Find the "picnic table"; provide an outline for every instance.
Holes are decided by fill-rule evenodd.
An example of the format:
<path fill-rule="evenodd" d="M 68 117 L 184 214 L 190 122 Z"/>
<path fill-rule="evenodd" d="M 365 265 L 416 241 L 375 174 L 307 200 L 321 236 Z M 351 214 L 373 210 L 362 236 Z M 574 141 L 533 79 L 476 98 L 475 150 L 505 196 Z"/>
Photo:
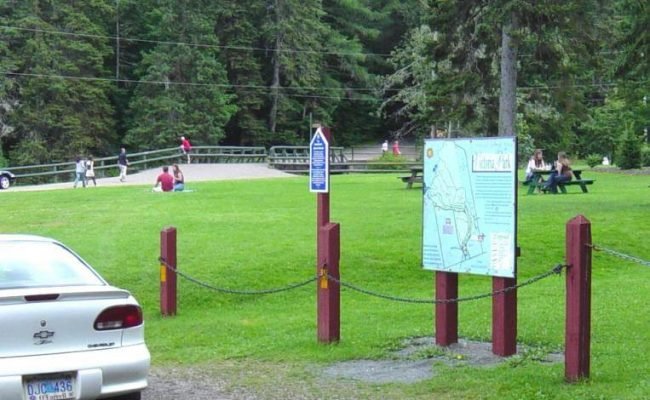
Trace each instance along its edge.
<path fill-rule="evenodd" d="M 574 178 L 570 181 L 562 183 L 558 183 L 558 188 L 560 192 L 566 194 L 566 186 L 579 185 L 583 193 L 588 193 L 587 185 L 593 184 L 595 180 L 589 179 L 583 179 L 581 176 L 583 170 L 576 170 L 572 170 Z M 550 175 L 552 171 L 550 170 L 534 170 L 532 178 L 523 184 L 528 186 L 528 195 L 534 194 L 536 189 L 541 189 L 545 180 L 544 177 Z"/>
<path fill-rule="evenodd" d="M 411 189 L 414 183 L 423 183 L 423 167 L 419 166 L 415 167 L 410 167 L 411 174 L 410 175 L 398 177 L 401 181 L 406 183 L 406 188 Z"/>

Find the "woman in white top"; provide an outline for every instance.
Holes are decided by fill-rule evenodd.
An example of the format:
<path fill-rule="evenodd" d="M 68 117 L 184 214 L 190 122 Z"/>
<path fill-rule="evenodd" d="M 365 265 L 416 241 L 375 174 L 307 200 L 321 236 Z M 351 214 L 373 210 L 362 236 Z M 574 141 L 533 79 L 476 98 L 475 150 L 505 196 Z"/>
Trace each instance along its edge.
<path fill-rule="evenodd" d="M 545 170 L 549 169 L 545 163 L 543 159 L 542 149 L 536 149 L 533 154 L 528 163 L 526 170 L 526 180 L 527 182 L 531 180 L 533 176 L 534 171 L 539 170 Z"/>
<path fill-rule="evenodd" d="M 94 170 L 94 161 L 92 156 L 89 156 L 87 161 L 86 162 L 86 170 L 85 175 L 88 182 L 92 180 L 94 184 L 94 186 L 96 186 L 96 182 Z"/>

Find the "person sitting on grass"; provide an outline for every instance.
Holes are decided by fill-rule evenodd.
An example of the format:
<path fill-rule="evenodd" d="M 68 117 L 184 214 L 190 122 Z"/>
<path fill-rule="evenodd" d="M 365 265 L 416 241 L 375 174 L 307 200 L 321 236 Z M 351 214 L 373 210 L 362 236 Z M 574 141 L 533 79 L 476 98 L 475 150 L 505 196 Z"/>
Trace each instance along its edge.
<path fill-rule="evenodd" d="M 172 191 L 174 188 L 174 178 L 168 171 L 168 167 L 163 165 L 162 169 L 162 173 L 158 176 L 155 184 L 152 190 L 157 192 L 161 191 L 166 192 Z"/>
<path fill-rule="evenodd" d="M 184 176 L 180 168 L 177 164 L 174 164 L 173 167 L 174 186 L 173 190 L 176 191 L 183 191 L 184 189 Z"/>
<path fill-rule="evenodd" d="M 551 173 L 546 182 L 542 188 L 545 191 L 549 191 L 552 193 L 557 194 L 557 186 L 559 183 L 563 183 L 571 181 L 572 177 L 572 170 L 570 166 L 570 162 L 565 152 L 559 152 L 557 161 L 555 161 L 555 169 Z"/>

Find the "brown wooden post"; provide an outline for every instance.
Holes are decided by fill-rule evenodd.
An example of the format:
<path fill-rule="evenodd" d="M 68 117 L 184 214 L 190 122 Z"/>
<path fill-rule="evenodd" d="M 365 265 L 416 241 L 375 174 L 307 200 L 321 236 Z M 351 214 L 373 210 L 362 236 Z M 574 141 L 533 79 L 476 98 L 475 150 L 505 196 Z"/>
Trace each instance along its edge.
<path fill-rule="evenodd" d="M 329 193 L 317 193 L 317 230 L 320 231 L 320 228 L 324 226 L 330 222 L 330 202 Z M 317 233 L 320 234 L 320 232 Z"/>
<path fill-rule="evenodd" d="M 435 322 L 436 344 L 440 346 L 448 346 L 458 342 L 458 306 L 457 302 L 451 302 L 447 303 L 436 303 L 435 308 Z M 458 274 L 448 272 L 436 271 L 435 275 L 436 285 L 435 295 L 436 301 L 455 299 L 458 297 Z"/>
<path fill-rule="evenodd" d="M 517 318 L 517 297 L 516 288 L 509 291 L 493 296 L 492 301 L 492 350 L 493 354 L 504 357 L 516 354 Z M 493 291 L 496 292 L 516 285 L 516 278 L 493 277 Z"/>
<path fill-rule="evenodd" d="M 340 285 L 338 281 L 340 279 L 339 270 L 340 248 L 340 228 L 339 224 L 333 223 L 329 223 L 320 228 L 318 255 L 319 274 L 317 294 L 318 324 L 318 341 L 322 343 L 338 342 L 340 338 Z"/>
<path fill-rule="evenodd" d="M 566 279 L 565 366 L 565 379 L 570 382 L 574 382 L 584 378 L 588 378 L 590 373 L 590 340 L 591 310 L 591 224 L 583 215 L 578 215 L 566 224 L 566 262 L 567 266 Z"/>
<path fill-rule="evenodd" d="M 170 227 L 162 230 L 160 236 L 160 244 L 161 248 L 160 253 L 160 259 L 161 263 L 160 270 L 160 301 L 161 315 L 166 316 L 175 315 L 177 303 L 176 298 L 177 275 L 175 271 L 177 266 L 176 247 L 176 228 Z"/>
<path fill-rule="evenodd" d="M 339 225 L 330 223 L 330 193 L 317 193 L 317 274 L 318 278 L 317 283 L 317 341 L 327 343 L 339 341 L 340 337 L 340 290 L 339 283 L 328 278 L 328 274 L 338 279 L 339 275 L 338 265 L 340 252 Z M 321 131 L 326 140 L 331 143 L 331 133 L 329 128 L 321 126 Z M 329 171 L 330 155 L 325 154 L 325 160 Z"/>

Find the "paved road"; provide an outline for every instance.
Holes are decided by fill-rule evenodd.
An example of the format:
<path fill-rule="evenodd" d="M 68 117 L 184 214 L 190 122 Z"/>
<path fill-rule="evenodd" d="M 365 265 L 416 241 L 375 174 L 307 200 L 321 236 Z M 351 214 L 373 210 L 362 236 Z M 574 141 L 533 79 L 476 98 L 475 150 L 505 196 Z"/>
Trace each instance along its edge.
<path fill-rule="evenodd" d="M 202 181 L 248 179 L 279 178 L 294 177 L 295 175 L 288 174 L 278 170 L 270 168 L 264 163 L 240 163 L 238 164 L 198 164 L 180 165 L 187 183 Z M 154 185 L 157 175 L 161 172 L 161 168 L 157 168 L 139 172 L 134 174 L 127 174 L 127 180 L 124 182 L 120 182 L 118 177 L 104 178 L 97 179 L 97 186 L 142 185 Z M 50 184 L 11 187 L 8 191 L 31 191 L 61 189 L 69 189 L 73 188 L 73 181 L 69 182 Z M 80 185 L 77 189 L 83 189 Z"/>

